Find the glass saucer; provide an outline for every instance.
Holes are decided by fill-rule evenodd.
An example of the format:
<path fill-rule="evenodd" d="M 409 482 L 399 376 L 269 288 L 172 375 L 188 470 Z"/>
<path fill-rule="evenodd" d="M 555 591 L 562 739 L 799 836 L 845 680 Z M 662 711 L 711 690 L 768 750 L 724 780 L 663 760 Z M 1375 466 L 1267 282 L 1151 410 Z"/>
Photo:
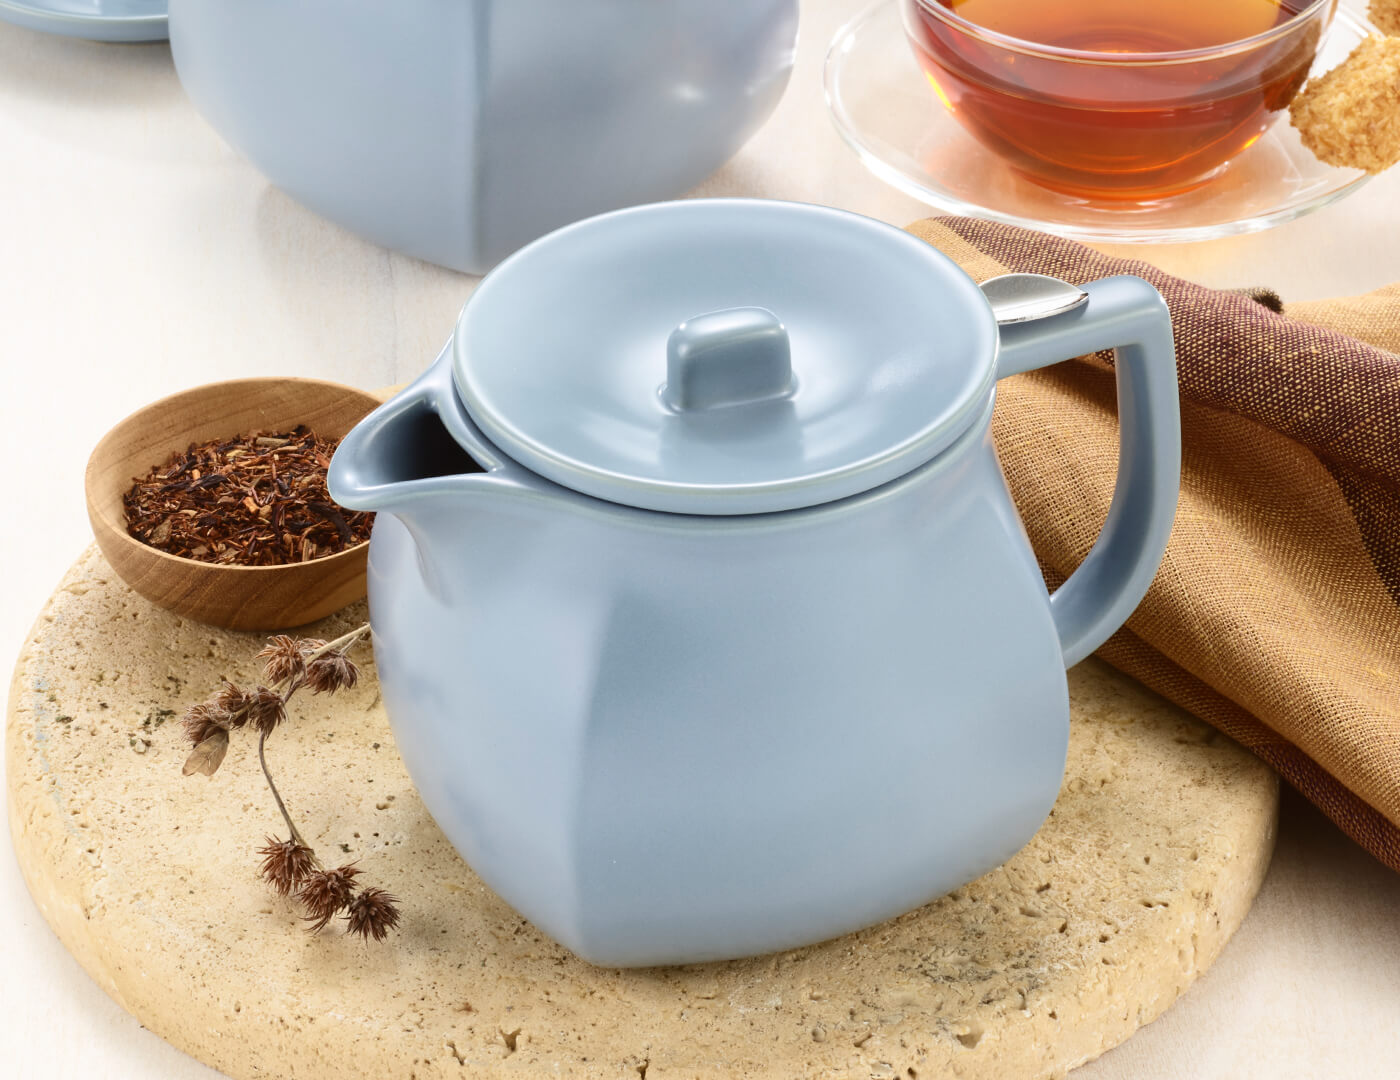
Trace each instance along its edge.
<path fill-rule="evenodd" d="M 1195 190 L 1153 201 L 1093 201 L 1044 189 L 1021 176 L 962 129 L 937 102 L 918 67 L 903 28 L 899 6 L 894 0 L 881 0 L 838 31 L 826 58 L 824 77 L 827 104 L 838 131 L 872 173 L 911 196 L 943 211 L 1048 231 L 1074 239 L 1120 243 L 1187 242 L 1260 231 L 1317 210 L 1360 188 L 1370 177 L 1362 171 L 1325 166 L 1306 149 L 1285 116 L 1257 141 Z M 1314 76 L 1339 64 L 1372 29 L 1358 17 L 1339 7 L 1311 72 Z"/>

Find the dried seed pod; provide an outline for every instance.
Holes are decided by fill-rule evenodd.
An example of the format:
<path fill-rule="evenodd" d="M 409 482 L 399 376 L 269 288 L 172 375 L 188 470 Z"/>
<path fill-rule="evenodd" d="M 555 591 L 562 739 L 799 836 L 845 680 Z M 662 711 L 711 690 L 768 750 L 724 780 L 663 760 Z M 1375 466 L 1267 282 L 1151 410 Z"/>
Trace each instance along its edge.
<path fill-rule="evenodd" d="M 292 839 L 280 840 L 273 837 L 266 837 L 266 846 L 257 852 L 265 857 L 261 869 L 261 875 L 279 895 L 287 896 L 298 890 L 315 868 L 316 860 L 313 851 L 307 846 Z"/>
<path fill-rule="evenodd" d="M 316 693 L 332 693 L 339 689 L 350 689 L 355 686 L 358 678 L 358 668 L 343 651 L 334 651 L 324 654 L 311 662 L 307 667 L 306 684 Z"/>
<path fill-rule="evenodd" d="M 211 702 L 194 705 L 187 710 L 181 722 L 186 736 L 192 744 L 197 745 L 205 741 L 218 730 L 227 731 L 230 726 L 228 714 L 216 704 Z"/>
<path fill-rule="evenodd" d="M 282 695 L 265 686 L 259 686 L 253 694 L 247 712 L 249 721 L 260 732 L 267 735 L 286 719 L 285 701 Z"/>
<path fill-rule="evenodd" d="M 348 907 L 356 889 L 353 878 L 362 872 L 351 864 L 334 869 L 314 871 L 308 875 L 297 893 L 297 898 L 307 912 L 306 920 L 312 924 L 309 928 L 310 932 L 317 932 L 324 928 L 335 915 Z"/>
<path fill-rule="evenodd" d="M 348 933 L 357 934 L 366 940 L 382 941 L 390 931 L 396 928 L 400 920 L 397 898 L 378 888 L 366 887 L 349 904 L 346 915 Z"/>
<path fill-rule="evenodd" d="M 231 728 L 241 728 L 248 721 L 248 711 L 254 696 L 232 683 L 225 681 L 222 687 L 213 700 L 213 704 L 227 715 Z"/>
<path fill-rule="evenodd" d="M 305 673 L 305 661 L 300 642 L 288 635 L 280 634 L 270 639 L 266 646 L 255 657 L 265 661 L 264 672 L 265 678 L 270 685 L 290 681 Z"/>

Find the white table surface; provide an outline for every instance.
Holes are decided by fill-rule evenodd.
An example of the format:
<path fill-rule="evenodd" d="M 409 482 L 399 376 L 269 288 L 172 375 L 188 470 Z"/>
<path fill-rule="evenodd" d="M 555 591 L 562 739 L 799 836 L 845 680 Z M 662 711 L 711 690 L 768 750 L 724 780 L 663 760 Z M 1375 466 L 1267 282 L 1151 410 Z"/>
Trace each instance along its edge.
<path fill-rule="evenodd" d="M 14 656 L 48 592 L 89 540 L 81 476 L 90 446 L 123 415 L 173 390 L 214 379 L 273 373 L 326 377 L 371 388 L 405 380 L 424 368 L 446 338 L 473 280 L 378 249 L 303 210 L 260 178 L 197 117 L 181 92 L 166 46 L 102 46 L 50 37 L 0 24 L 0 461 L 7 462 L 6 504 L 0 529 L 0 659 Z M 1379 866 L 1298 797 L 1285 797 L 1278 854 L 1256 906 L 1218 963 L 1161 1019 L 1074 1076 L 1088 1080 L 1365 1079 L 1400 1076 L 1400 877 Z M 145 1031 L 96 987 L 54 937 L 31 902 L 8 850 L 0 865 L 0 1077 L 211 1078 L 217 1075 Z M 1135 250 L 1175 273 L 1217 286 L 1269 283 L 1290 300 L 1359 293 L 1400 278 L 1400 169 L 1333 208 L 1270 232 L 1207 244 Z M 866 0 L 805 0 L 802 47 L 794 80 L 774 120 L 703 190 L 826 202 L 905 225 L 926 211 L 865 173 L 829 126 L 822 104 L 819 61 L 834 30 Z"/>

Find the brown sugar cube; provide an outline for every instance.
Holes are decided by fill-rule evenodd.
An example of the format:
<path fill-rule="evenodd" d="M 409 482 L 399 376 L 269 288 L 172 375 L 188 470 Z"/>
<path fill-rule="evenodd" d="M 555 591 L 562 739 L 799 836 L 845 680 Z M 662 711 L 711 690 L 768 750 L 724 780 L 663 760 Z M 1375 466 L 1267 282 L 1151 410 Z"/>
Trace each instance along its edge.
<path fill-rule="evenodd" d="M 1322 161 L 1330 165 L 1362 169 L 1376 174 L 1400 161 L 1400 39 L 1373 35 L 1363 40 L 1340 66 L 1310 81 L 1290 106 L 1291 122 L 1300 132 L 1303 143 Z"/>
<path fill-rule="evenodd" d="M 1368 15 L 1371 22 L 1386 35 L 1400 35 L 1400 0 L 1370 0 Z"/>

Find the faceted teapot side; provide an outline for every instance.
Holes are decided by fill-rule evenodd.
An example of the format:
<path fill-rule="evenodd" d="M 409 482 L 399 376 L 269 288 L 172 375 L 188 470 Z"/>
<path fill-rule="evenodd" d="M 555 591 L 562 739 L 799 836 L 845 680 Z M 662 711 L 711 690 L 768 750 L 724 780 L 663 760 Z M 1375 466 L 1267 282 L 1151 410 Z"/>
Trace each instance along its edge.
<path fill-rule="evenodd" d="M 452 491 L 432 476 L 406 482 L 436 495 L 386 504 L 370 552 L 370 595 L 380 682 L 400 750 L 431 814 L 488 885 L 550 935 L 592 961 L 612 965 L 679 963 L 753 954 L 831 937 L 900 914 L 995 866 L 1029 839 L 1054 801 L 1062 770 L 1069 722 L 1063 668 L 1046 593 L 1005 488 L 988 435 L 989 405 L 973 428 L 934 462 L 874 492 L 807 510 L 745 518 L 708 518 L 627 509 L 547 485 L 498 483 L 489 470 L 466 475 Z M 339 454 L 332 485 L 344 496 Z"/>

